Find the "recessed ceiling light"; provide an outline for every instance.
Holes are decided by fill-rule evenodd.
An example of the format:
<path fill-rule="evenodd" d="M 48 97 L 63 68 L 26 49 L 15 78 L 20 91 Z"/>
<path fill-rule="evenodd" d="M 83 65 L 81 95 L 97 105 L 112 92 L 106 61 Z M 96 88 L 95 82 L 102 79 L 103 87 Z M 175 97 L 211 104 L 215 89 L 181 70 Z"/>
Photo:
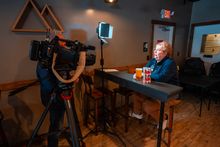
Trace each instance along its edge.
<path fill-rule="evenodd" d="M 105 0 L 105 3 L 113 3 L 111 4 L 116 3 L 119 1 L 117 0 Z"/>

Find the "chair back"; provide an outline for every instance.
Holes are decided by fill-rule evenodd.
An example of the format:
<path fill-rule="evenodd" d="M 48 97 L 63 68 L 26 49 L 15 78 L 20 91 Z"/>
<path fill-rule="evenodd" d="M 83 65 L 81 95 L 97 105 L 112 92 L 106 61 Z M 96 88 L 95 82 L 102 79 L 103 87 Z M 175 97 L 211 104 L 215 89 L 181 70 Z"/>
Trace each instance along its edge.
<path fill-rule="evenodd" d="M 216 62 L 218 63 L 213 63 L 210 68 L 209 76 L 216 77 L 220 77 L 220 62 Z"/>
<path fill-rule="evenodd" d="M 180 76 L 181 74 L 186 75 L 190 75 L 195 76 L 206 75 L 206 73 L 204 63 L 199 57 L 191 57 L 189 58 L 188 58 L 185 60 L 183 65 L 181 69 L 180 67 Z"/>

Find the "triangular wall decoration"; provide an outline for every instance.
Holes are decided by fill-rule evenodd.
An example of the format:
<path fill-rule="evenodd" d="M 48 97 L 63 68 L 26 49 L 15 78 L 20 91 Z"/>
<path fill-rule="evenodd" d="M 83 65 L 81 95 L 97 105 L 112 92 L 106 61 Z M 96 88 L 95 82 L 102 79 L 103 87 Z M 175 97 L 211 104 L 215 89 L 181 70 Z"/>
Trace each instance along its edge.
<path fill-rule="evenodd" d="M 54 14 L 51 8 L 46 4 L 41 12 L 41 16 L 45 19 L 52 29 L 54 29 L 59 30 L 63 32 L 64 30 L 60 23 Z"/>
<path fill-rule="evenodd" d="M 58 20 L 55 16 L 51 10 L 48 5 L 45 5 L 42 11 L 40 13 L 40 11 L 36 6 L 36 5 L 33 0 L 27 0 L 27 1 L 23 8 L 19 14 L 16 20 L 11 29 L 12 31 L 17 32 L 46 32 L 49 30 L 55 29 L 63 32 L 63 29 Z M 26 21 L 27 17 L 31 11 L 34 11 L 37 15 L 37 16 L 42 24 L 43 24 L 44 28 L 34 29 L 27 29 L 23 28 L 24 22 Z"/>

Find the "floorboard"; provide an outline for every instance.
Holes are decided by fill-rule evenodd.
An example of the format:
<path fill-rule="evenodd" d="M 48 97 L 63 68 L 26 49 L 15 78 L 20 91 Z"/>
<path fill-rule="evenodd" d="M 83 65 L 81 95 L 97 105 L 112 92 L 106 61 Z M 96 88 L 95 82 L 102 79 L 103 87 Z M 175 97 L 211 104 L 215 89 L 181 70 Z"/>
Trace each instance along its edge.
<path fill-rule="evenodd" d="M 220 111 L 220 104 L 212 103 L 211 108 L 208 112 L 207 108 L 207 104 L 204 104 L 203 107 L 202 115 L 203 116 L 199 117 L 199 106 L 200 102 L 199 98 L 190 94 L 185 92 L 183 95 L 183 102 L 175 108 L 174 120 L 174 124 L 172 136 L 172 142 L 171 147 L 220 147 Z M 153 120 L 149 117 L 145 118 L 141 122 L 133 118 L 129 118 L 129 128 L 127 133 L 124 132 L 124 122 L 123 118 L 118 116 L 117 119 L 118 121 L 115 129 L 109 131 L 115 132 L 125 143 L 127 147 L 156 147 L 156 140 L 157 130 Z M 86 144 L 86 147 L 119 147 L 123 146 L 118 139 L 118 138 L 105 132 L 106 133 L 101 132 L 97 134 L 99 135 L 91 134 L 83 140 Z M 61 139 L 59 143 L 59 147 L 68 147 L 69 145 L 65 139 Z M 41 143 L 35 144 L 32 146 L 45 147 L 46 145 L 46 138 Z M 89 129 L 82 126 L 81 127 L 83 135 L 89 132 Z M 166 146 L 163 143 L 162 146 Z"/>

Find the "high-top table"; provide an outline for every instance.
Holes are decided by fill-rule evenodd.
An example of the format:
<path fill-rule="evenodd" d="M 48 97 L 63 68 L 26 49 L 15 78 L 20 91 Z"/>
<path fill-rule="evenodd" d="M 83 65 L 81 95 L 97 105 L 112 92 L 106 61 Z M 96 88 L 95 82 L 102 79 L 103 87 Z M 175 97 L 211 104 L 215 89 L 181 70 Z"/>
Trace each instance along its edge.
<path fill-rule="evenodd" d="M 191 86 L 196 88 L 199 89 L 200 93 L 200 105 L 199 116 L 201 117 L 203 101 L 207 95 L 209 90 L 213 89 L 212 88 L 212 86 L 216 86 L 217 83 L 220 83 L 220 78 L 207 76 L 205 75 L 198 76 L 197 74 L 197 76 L 187 75 L 180 75 L 180 83 L 183 87 L 187 86 Z"/>
<path fill-rule="evenodd" d="M 118 84 L 123 87 L 125 87 L 132 90 L 140 93 L 144 95 L 160 101 L 160 113 L 159 124 L 157 140 L 157 147 L 161 147 L 162 132 L 163 116 L 164 112 L 165 102 L 171 97 L 176 95 L 182 91 L 182 87 L 161 82 L 152 81 L 149 85 L 141 80 L 137 80 L 133 79 L 133 74 L 130 74 L 126 72 L 117 71 L 111 72 L 103 72 L 99 70 L 95 70 L 95 75 L 114 82 Z"/>

